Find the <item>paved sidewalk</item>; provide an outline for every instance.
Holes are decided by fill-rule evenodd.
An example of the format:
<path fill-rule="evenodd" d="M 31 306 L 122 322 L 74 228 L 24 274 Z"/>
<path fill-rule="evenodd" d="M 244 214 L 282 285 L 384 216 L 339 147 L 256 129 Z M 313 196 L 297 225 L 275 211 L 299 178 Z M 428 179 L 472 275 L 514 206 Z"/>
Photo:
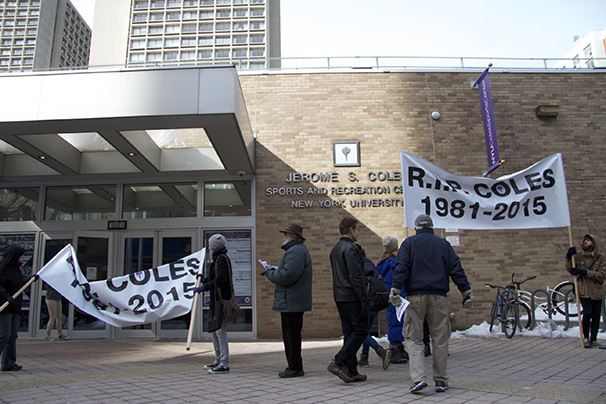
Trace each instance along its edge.
<path fill-rule="evenodd" d="M 361 370 L 368 375 L 368 382 L 346 384 L 325 369 L 342 342 L 336 340 L 304 341 L 305 378 L 281 379 L 276 375 L 286 367 L 281 341 L 230 341 L 232 373 L 220 375 L 209 374 L 201 368 L 214 359 L 211 342 L 194 342 L 190 351 L 185 351 L 185 341 L 161 340 L 76 340 L 51 342 L 32 340 L 18 340 L 18 361 L 25 369 L 19 372 L 0 372 L 0 403 L 201 403 L 205 402 L 222 403 L 398 403 L 421 402 L 464 403 L 606 403 L 606 349 L 581 349 L 579 339 L 550 339 L 516 336 L 510 341 L 503 337 L 451 339 L 449 365 L 450 391 L 435 394 L 433 383 L 420 394 L 407 394 L 410 383 L 407 365 L 391 365 L 387 371 L 382 371 L 378 356 L 371 354 L 370 367 Z"/>

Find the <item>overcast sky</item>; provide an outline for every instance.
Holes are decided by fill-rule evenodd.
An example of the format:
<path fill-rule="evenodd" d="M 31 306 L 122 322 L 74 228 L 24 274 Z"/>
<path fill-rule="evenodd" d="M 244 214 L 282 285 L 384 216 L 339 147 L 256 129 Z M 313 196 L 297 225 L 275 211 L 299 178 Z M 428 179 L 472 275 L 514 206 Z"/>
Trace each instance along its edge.
<path fill-rule="evenodd" d="M 606 29 L 606 0 L 403 0 L 281 0 L 282 57 L 338 56 L 426 56 L 551 58 L 564 57 L 572 46 L 575 34 L 582 37 L 594 29 Z M 70 0 L 89 24 L 93 26 L 94 3 L 101 0 Z"/>

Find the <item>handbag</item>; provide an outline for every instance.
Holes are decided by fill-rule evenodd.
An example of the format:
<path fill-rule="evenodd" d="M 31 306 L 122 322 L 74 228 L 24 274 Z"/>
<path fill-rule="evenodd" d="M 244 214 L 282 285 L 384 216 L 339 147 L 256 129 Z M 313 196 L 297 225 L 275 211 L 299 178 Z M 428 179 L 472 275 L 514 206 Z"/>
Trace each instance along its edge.
<path fill-rule="evenodd" d="M 236 300 L 233 285 L 231 264 L 229 258 L 225 256 L 228 266 L 228 278 L 230 283 L 231 293 L 231 297 L 224 300 L 221 295 L 221 289 L 219 289 L 219 297 L 222 309 L 222 319 L 227 323 L 232 323 L 236 321 L 239 311 L 240 310 Z M 215 262 L 215 280 L 217 276 L 217 265 L 220 255 Z"/>

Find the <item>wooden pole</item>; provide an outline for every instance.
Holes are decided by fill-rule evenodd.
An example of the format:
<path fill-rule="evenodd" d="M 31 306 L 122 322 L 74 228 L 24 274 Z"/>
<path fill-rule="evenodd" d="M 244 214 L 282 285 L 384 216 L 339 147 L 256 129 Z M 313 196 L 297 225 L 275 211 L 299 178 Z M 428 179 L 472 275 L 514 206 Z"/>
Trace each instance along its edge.
<path fill-rule="evenodd" d="M 27 281 L 22 288 L 15 293 L 12 297 L 15 299 L 36 280 L 38 279 L 38 275 L 35 275 Z M 0 312 L 2 312 L 9 304 L 8 300 L 7 302 L 6 302 L 0 306 Z"/>
<path fill-rule="evenodd" d="M 579 325 L 581 344 L 582 348 L 585 348 L 583 331 L 581 313 L 581 309 L 578 285 L 577 278 L 578 280 L 578 276 L 573 276 L 574 289 L 575 291 L 577 309 Z M 571 226 L 568 226 L 569 239 L 570 247 L 574 247 Z M 574 254 L 571 258 L 572 263 L 572 267 L 576 266 Z"/>
<path fill-rule="evenodd" d="M 199 298 L 200 293 L 195 293 L 192 306 L 190 318 L 190 322 L 186 346 L 186 350 L 189 351 L 191 347 L 195 318 L 197 306 L 198 296 Z M 198 277 L 196 284 L 196 287 L 199 287 L 201 283 L 201 277 Z"/>

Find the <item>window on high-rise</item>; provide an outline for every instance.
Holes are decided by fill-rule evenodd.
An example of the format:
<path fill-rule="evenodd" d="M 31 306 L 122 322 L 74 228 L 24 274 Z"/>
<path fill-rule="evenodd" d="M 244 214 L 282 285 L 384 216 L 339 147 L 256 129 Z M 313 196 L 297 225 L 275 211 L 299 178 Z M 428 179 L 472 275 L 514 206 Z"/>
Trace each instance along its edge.
<path fill-rule="evenodd" d="M 142 53 L 132 53 L 130 56 L 130 62 L 143 62 L 144 60 L 145 55 Z"/>
<path fill-rule="evenodd" d="M 178 56 L 178 52 L 174 51 L 175 52 L 170 51 L 172 52 L 165 52 L 164 55 L 164 60 L 177 60 Z"/>
<path fill-rule="evenodd" d="M 145 40 L 133 40 L 131 43 L 131 49 L 140 49 L 145 47 Z"/>
<path fill-rule="evenodd" d="M 208 50 L 203 50 L 199 52 L 199 58 L 204 59 L 208 59 L 212 58 L 212 51 Z"/>
<path fill-rule="evenodd" d="M 190 7 L 197 6 L 198 4 L 198 0 L 184 0 L 183 4 L 185 8 L 186 7 Z"/>
<path fill-rule="evenodd" d="M 143 26 L 135 26 L 132 31 L 132 35 L 135 36 L 141 35 L 145 35 L 147 31 L 147 27 Z"/>
<path fill-rule="evenodd" d="M 231 14 L 231 13 L 229 10 L 218 10 L 217 13 L 217 18 L 229 18 Z"/>
<path fill-rule="evenodd" d="M 150 13 L 150 21 L 160 21 L 164 19 L 164 13 Z"/>
<path fill-rule="evenodd" d="M 197 30 L 197 25 L 195 24 L 184 24 L 182 28 L 182 32 L 187 33 L 192 32 L 196 32 Z"/>
<path fill-rule="evenodd" d="M 179 45 L 179 39 L 177 38 L 169 38 L 165 40 L 165 47 L 178 47 Z"/>
<path fill-rule="evenodd" d="M 251 16 L 263 16 L 264 14 L 264 9 L 262 8 L 254 8 L 252 9 L 251 10 Z"/>
<path fill-rule="evenodd" d="M 228 45 L 230 42 L 230 38 L 227 36 L 219 36 L 221 37 L 216 37 L 216 39 L 215 43 L 218 45 Z"/>
<path fill-rule="evenodd" d="M 253 22 L 255 21 L 251 22 L 250 27 L 251 30 L 259 30 L 264 29 L 264 22 Z"/>
<path fill-rule="evenodd" d="M 213 24 L 211 23 L 201 23 L 199 26 L 199 31 L 202 32 L 212 32 L 213 30 Z"/>
<path fill-rule="evenodd" d="M 204 6 L 214 5 L 214 0 L 200 0 L 201 2 L 200 4 Z"/>
<path fill-rule="evenodd" d="M 234 57 L 246 57 L 247 55 L 247 50 L 245 49 L 234 49 L 233 54 Z"/>
<path fill-rule="evenodd" d="M 211 11 L 200 11 L 200 19 L 210 19 L 214 18 L 214 13 Z"/>
<path fill-rule="evenodd" d="M 213 42 L 212 37 L 200 37 L 199 40 L 199 45 L 212 45 Z"/>
<path fill-rule="evenodd" d="M 221 49 L 223 50 L 217 50 L 215 56 L 217 58 L 229 58 L 229 50 L 225 50 Z"/>
<path fill-rule="evenodd" d="M 136 13 L 138 14 L 134 14 L 133 19 L 134 22 L 143 22 L 147 21 L 147 13 Z"/>
<path fill-rule="evenodd" d="M 183 18 L 184 20 L 195 19 L 197 18 L 197 11 L 184 11 L 183 14 Z"/>
<path fill-rule="evenodd" d="M 182 38 L 181 43 L 182 46 L 195 46 L 196 44 L 196 38 L 192 37 L 184 37 L 186 38 Z"/>
<path fill-rule="evenodd" d="M 230 29 L 230 23 L 217 23 L 216 26 L 216 31 L 229 31 Z"/>
<path fill-rule="evenodd" d="M 245 22 L 234 22 L 233 25 L 233 29 L 234 31 L 245 30 L 247 29 L 247 23 Z"/>
<path fill-rule="evenodd" d="M 161 54 L 159 53 L 148 53 L 147 56 L 147 61 L 157 61 L 161 60 Z"/>
<path fill-rule="evenodd" d="M 251 56 L 254 57 L 260 57 L 264 56 L 264 49 L 262 48 L 253 48 L 255 49 L 251 49 Z"/>
<path fill-rule="evenodd" d="M 155 25 L 157 26 L 150 26 L 149 29 L 149 34 L 151 35 L 158 34 L 162 34 L 163 32 L 163 27 L 161 26 Z"/>
<path fill-rule="evenodd" d="M 246 17 L 247 15 L 247 10 L 245 9 L 237 9 L 235 10 L 234 11 L 234 17 Z"/>
<path fill-rule="evenodd" d="M 251 35 L 251 43 L 263 43 L 264 41 L 264 35 Z"/>
<path fill-rule="evenodd" d="M 134 7 L 136 9 L 140 9 L 147 8 L 149 3 L 147 2 L 149 1 L 136 1 Z"/>
<path fill-rule="evenodd" d="M 180 18 L 180 12 L 168 12 L 167 15 L 166 19 L 169 20 L 179 20 Z"/>
<path fill-rule="evenodd" d="M 160 39 L 149 39 L 148 42 L 148 48 L 160 48 L 162 45 L 162 40 Z"/>
<path fill-rule="evenodd" d="M 179 7 L 181 4 L 181 0 L 168 0 L 167 6 L 170 7 Z"/>
<path fill-rule="evenodd" d="M 245 35 L 234 35 L 233 39 L 233 43 L 238 44 L 243 44 L 247 42 L 247 36 Z"/>
<path fill-rule="evenodd" d="M 163 8 L 165 5 L 165 1 L 163 0 L 152 0 L 151 5 L 152 8 Z"/>
<path fill-rule="evenodd" d="M 181 54 L 181 60 L 191 60 L 195 59 L 195 51 L 182 51 Z"/>

